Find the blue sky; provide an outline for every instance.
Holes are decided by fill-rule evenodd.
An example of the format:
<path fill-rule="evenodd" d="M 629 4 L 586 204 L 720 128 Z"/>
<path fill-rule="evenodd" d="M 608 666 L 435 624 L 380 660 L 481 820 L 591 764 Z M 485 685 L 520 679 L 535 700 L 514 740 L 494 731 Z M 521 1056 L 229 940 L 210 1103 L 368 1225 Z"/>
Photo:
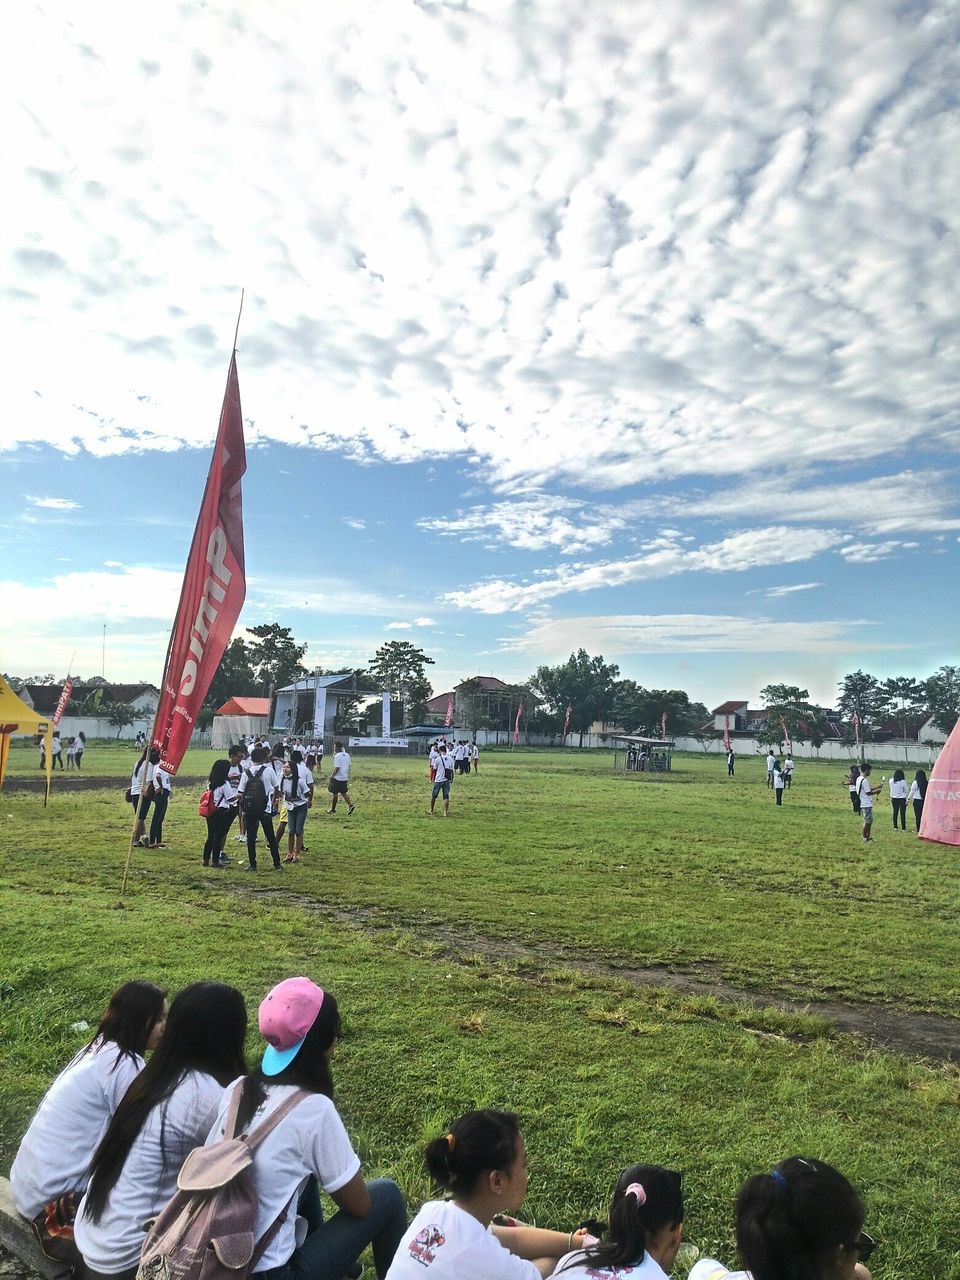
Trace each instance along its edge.
<path fill-rule="evenodd" d="M 241 624 L 279 620 L 309 643 L 308 661 L 325 666 L 363 664 L 385 638 L 410 638 L 435 658 L 435 689 L 480 671 L 515 680 L 583 645 L 646 685 L 678 685 L 709 704 L 788 680 L 828 704 L 844 671 L 923 675 L 957 658 L 960 425 L 956 399 L 960 111 L 956 96 L 960 12 L 953 4 L 678 3 L 290 2 L 139 7 L 51 4 L 26 10 L 4 84 L 7 192 L 0 320 L 6 362 L 0 417 L 0 668 L 15 672 L 99 672 L 104 623 L 108 678 L 158 680 L 220 406 L 241 286 L 247 290 L 237 355 L 249 453 L 244 503 L 249 593 Z"/>

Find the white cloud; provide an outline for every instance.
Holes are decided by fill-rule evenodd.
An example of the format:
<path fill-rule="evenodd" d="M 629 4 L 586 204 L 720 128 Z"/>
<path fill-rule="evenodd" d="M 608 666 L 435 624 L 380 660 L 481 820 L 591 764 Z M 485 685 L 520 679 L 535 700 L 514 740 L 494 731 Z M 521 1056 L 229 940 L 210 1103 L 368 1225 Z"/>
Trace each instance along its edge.
<path fill-rule="evenodd" d="M 805 529 L 800 537 L 789 527 L 777 526 L 735 533 L 717 542 L 692 549 L 668 539 L 660 539 L 656 549 L 639 557 L 584 565 L 573 565 L 546 572 L 534 582 L 513 582 L 497 579 L 477 584 L 465 590 L 451 591 L 441 598 L 448 603 L 489 613 L 497 613 L 526 609 L 571 592 L 582 592 L 693 572 L 725 573 L 742 571 L 756 567 L 801 562 L 838 545 L 843 536 L 831 529 Z"/>
<path fill-rule="evenodd" d="M 501 489 L 561 483 L 608 489 L 674 476 L 735 475 L 805 463 L 842 468 L 926 448 L 953 457 L 960 446 L 954 389 L 960 120 L 943 106 L 952 90 L 960 13 L 950 1 L 849 0 L 845 5 L 584 5 L 578 0 L 535 0 L 523 5 L 353 4 L 230 7 L 189 3 L 139 9 L 136 23 L 117 23 L 112 6 L 33 7 L 22 14 L 19 50 L 4 87 L 32 110 L 20 116 L 5 169 L 7 274 L 3 445 L 42 442 L 101 455 L 206 445 L 213 435 L 240 280 L 251 280 L 238 353 L 250 442 L 267 438 L 386 461 L 455 458 Z M 526 537 L 569 552 L 603 545 L 603 529 L 576 518 L 572 530 L 535 522 Z M 908 483 L 874 510 L 877 536 L 900 531 L 913 506 Z M 804 520 L 784 506 L 759 518 Z"/>
<path fill-rule="evenodd" d="M 436 625 L 434 618 L 424 617 L 415 618 L 413 621 L 413 626 L 418 627 L 431 627 Z"/>
<path fill-rule="evenodd" d="M 389 631 L 394 630 L 411 630 L 413 624 L 409 622 L 392 622 L 387 624 L 385 629 Z"/>
<path fill-rule="evenodd" d="M 875 543 L 851 543 L 840 548 L 840 553 L 848 563 L 854 564 L 867 563 L 891 557 L 898 550 L 916 548 L 918 544 L 914 542 L 905 542 L 898 540 L 889 540 Z"/>
<path fill-rule="evenodd" d="M 534 622 L 522 636 L 503 639 L 500 652 L 532 653 L 549 662 L 582 646 L 590 652 L 601 652 L 607 658 L 646 653 L 802 653 L 830 655 L 868 649 L 897 648 L 896 644 L 865 642 L 861 628 L 871 625 L 857 620 L 782 622 L 761 617 L 751 618 L 731 615 L 675 614 L 667 615 L 587 616 L 542 619 Z"/>
<path fill-rule="evenodd" d="M 26 495 L 28 501 L 33 507 L 57 511 L 67 511 L 79 509 L 81 504 L 69 499 L 56 497 L 38 497 Z"/>
<path fill-rule="evenodd" d="M 747 592 L 747 595 L 762 594 L 771 599 L 783 598 L 790 595 L 815 589 L 823 586 L 822 582 L 811 582 L 791 585 L 780 586 Z"/>
<path fill-rule="evenodd" d="M 364 519 L 357 517 L 343 517 L 343 523 L 356 530 L 364 530 L 366 527 L 366 522 Z"/>
<path fill-rule="evenodd" d="M 521 550 L 534 551 L 554 548 L 564 555 L 586 551 L 608 544 L 613 534 L 625 528 L 625 520 L 612 509 L 570 498 L 537 494 L 488 505 L 476 505 L 464 514 L 453 517 L 423 518 L 417 522 L 419 528 L 447 537 L 457 537 L 466 542 L 479 542 L 491 545 L 505 544 Z"/>

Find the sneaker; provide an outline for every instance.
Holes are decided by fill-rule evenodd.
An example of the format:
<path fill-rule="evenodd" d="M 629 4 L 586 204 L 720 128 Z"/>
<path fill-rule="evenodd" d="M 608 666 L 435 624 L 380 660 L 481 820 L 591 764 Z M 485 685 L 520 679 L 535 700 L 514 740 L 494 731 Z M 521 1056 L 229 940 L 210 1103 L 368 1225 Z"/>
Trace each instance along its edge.
<path fill-rule="evenodd" d="M 286 869 L 282 863 L 278 863 L 273 866 L 273 870 L 276 872 L 282 872 Z"/>
<path fill-rule="evenodd" d="M 241 843 L 245 842 L 245 836 L 241 834 L 236 836 L 233 838 L 234 842 Z"/>
<path fill-rule="evenodd" d="M 147 836 L 142 836 L 136 843 L 138 847 L 149 848 L 149 840 Z"/>
<path fill-rule="evenodd" d="M 255 866 L 247 865 L 241 869 L 246 872 L 256 872 L 258 868 Z"/>
<path fill-rule="evenodd" d="M 351 804 L 348 808 L 348 816 L 353 814 L 356 806 Z"/>

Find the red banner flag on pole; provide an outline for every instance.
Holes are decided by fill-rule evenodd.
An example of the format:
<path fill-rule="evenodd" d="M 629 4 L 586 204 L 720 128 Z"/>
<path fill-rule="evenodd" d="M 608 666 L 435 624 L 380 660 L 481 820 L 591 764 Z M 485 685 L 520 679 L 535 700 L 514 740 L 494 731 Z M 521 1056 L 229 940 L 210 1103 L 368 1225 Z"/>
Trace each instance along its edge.
<path fill-rule="evenodd" d="M 931 771 L 924 798 L 919 833 L 920 839 L 947 844 L 960 845 L 960 722 L 959 720 L 941 751 Z"/>
<path fill-rule="evenodd" d="M 63 715 L 70 700 L 73 686 L 73 681 L 72 677 L 68 676 L 63 687 L 59 700 L 52 719 L 53 726 L 57 726 Z"/>
<path fill-rule="evenodd" d="M 729 752 L 732 748 L 729 730 L 729 715 L 725 713 L 724 722 L 724 729 L 723 744 L 725 752 Z"/>
<path fill-rule="evenodd" d="M 519 730 L 520 720 L 524 710 L 524 704 L 521 702 L 518 709 L 515 721 L 514 734 L 514 744 L 519 744 Z"/>
<path fill-rule="evenodd" d="M 792 755 L 792 740 L 784 718 L 781 714 L 780 723 L 784 736 L 787 753 L 788 754 Z"/>
<path fill-rule="evenodd" d="M 662 739 L 666 739 L 667 729 L 667 712 L 664 710 L 661 717 L 661 735 Z"/>
<path fill-rule="evenodd" d="M 572 715 L 572 705 L 568 704 L 565 715 L 562 736 L 562 744 L 563 744 L 568 733 Z"/>
<path fill-rule="evenodd" d="M 241 480 L 246 468 L 240 397 L 235 352 L 231 359 L 215 447 L 187 564 L 178 609 L 170 639 L 151 743 L 160 750 L 162 767 L 172 775 L 177 771 L 190 740 L 200 708 L 232 633 L 245 598 L 245 572 L 242 515 Z"/>
<path fill-rule="evenodd" d="M 454 715 L 454 700 L 452 694 L 448 699 L 444 727 L 452 727 Z"/>

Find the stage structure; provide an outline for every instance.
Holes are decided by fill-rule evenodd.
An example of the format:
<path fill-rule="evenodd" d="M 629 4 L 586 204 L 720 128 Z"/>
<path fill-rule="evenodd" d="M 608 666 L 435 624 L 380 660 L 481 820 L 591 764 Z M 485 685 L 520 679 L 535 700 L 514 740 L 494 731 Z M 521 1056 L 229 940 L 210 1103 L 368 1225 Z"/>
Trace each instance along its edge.
<path fill-rule="evenodd" d="M 390 695 L 388 691 L 365 689 L 358 683 L 355 671 L 331 675 L 310 675 L 276 691 L 271 723 L 271 730 L 324 741 L 325 750 L 329 750 L 334 736 L 334 723 L 340 699 L 380 698 L 382 703 L 382 737 L 390 738 Z"/>

